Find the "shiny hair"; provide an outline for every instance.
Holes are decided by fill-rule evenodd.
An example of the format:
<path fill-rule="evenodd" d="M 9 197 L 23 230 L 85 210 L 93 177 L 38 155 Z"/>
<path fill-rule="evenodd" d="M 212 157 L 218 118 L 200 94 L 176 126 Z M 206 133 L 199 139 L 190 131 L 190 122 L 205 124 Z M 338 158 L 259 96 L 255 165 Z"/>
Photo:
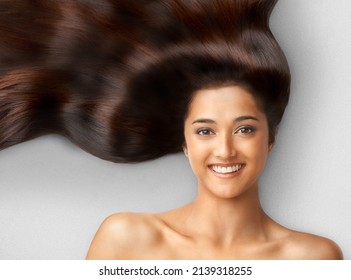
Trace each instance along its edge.
<path fill-rule="evenodd" d="M 103 159 L 118 162 L 137 162 L 156 158 L 166 154 L 180 151 L 184 142 L 183 127 L 186 114 L 194 92 L 202 88 L 217 87 L 230 84 L 242 86 L 253 94 L 268 120 L 271 144 L 289 99 L 290 79 L 289 67 L 284 55 L 269 28 L 269 17 L 277 0 L 69 0 L 65 1 L 53 0 L 1 0 L 0 8 L 0 149 L 19 143 L 46 133 L 58 133 L 64 135 L 83 149 Z"/>

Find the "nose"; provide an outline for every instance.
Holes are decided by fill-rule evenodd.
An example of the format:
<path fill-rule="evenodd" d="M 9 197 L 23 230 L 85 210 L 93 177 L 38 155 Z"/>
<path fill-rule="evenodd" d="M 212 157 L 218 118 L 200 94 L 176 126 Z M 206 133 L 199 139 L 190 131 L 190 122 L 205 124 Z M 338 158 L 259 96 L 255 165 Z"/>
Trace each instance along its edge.
<path fill-rule="evenodd" d="M 237 152 L 235 148 L 235 144 L 234 142 L 233 135 L 228 133 L 221 135 L 219 135 L 216 142 L 216 146 L 214 150 L 214 155 L 219 158 L 224 159 L 235 157 Z"/>

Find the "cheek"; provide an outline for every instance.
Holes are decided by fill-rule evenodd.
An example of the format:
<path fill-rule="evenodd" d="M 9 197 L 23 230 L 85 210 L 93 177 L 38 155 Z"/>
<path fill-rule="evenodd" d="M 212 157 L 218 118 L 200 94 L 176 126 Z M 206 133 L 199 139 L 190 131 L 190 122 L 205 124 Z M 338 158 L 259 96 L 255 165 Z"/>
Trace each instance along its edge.
<path fill-rule="evenodd" d="M 268 154 L 269 152 L 269 146 L 268 141 L 265 141 L 265 138 L 255 138 L 257 139 L 253 139 L 250 141 L 246 141 L 241 144 L 241 151 L 245 151 L 246 156 L 256 161 L 261 161 L 265 162 Z"/>
<path fill-rule="evenodd" d="M 187 145 L 187 156 L 194 173 L 197 174 L 206 164 L 206 159 L 210 153 L 211 148 L 210 150 L 209 146 L 204 144 L 205 143 L 193 142 L 190 140 L 188 140 Z"/>
<path fill-rule="evenodd" d="M 203 159 L 205 155 L 206 151 L 205 152 L 206 148 L 201 145 L 195 145 L 190 142 L 188 145 L 187 152 L 190 163 L 191 162 L 195 164 Z"/>

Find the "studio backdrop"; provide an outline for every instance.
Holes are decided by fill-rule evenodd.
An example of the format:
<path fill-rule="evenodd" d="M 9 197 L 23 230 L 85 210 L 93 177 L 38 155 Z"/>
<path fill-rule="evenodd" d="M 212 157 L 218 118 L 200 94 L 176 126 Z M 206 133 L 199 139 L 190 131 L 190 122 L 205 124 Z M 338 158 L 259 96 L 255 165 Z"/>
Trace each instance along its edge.
<path fill-rule="evenodd" d="M 351 2 L 346 0 L 305 1 L 301 0 L 280 0 L 273 11 L 270 24 L 273 32 L 285 53 L 289 63 L 292 77 L 291 98 L 279 130 L 274 148 L 260 182 L 260 194 L 264 210 L 281 224 L 300 231 L 304 231 L 327 237 L 337 242 L 343 251 L 345 259 L 351 259 L 351 241 L 349 237 L 351 230 L 351 144 L 351 31 Z M 135 164 L 119 164 L 102 160 L 83 151 L 61 136 L 47 135 L 0 151 L 0 259 L 84 259 L 91 240 L 102 220 L 110 214 L 118 212 L 160 212 L 181 206 L 195 198 L 196 182 L 186 158 L 183 154 L 168 155 L 156 160 Z"/>

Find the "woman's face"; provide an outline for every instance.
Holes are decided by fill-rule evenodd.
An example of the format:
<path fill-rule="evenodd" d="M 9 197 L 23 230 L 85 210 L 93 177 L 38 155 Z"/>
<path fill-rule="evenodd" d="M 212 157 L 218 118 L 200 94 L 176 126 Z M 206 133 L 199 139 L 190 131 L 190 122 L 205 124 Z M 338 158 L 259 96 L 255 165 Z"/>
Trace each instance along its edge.
<path fill-rule="evenodd" d="M 258 107 L 254 98 L 249 92 L 238 86 L 230 86 L 219 88 L 205 89 L 197 91 L 190 105 L 187 117 L 185 121 L 185 152 L 189 159 L 192 168 L 198 179 L 199 187 L 223 198 L 230 198 L 238 196 L 257 184 L 258 178 L 264 167 L 270 149 L 268 125 L 266 116 Z"/>

